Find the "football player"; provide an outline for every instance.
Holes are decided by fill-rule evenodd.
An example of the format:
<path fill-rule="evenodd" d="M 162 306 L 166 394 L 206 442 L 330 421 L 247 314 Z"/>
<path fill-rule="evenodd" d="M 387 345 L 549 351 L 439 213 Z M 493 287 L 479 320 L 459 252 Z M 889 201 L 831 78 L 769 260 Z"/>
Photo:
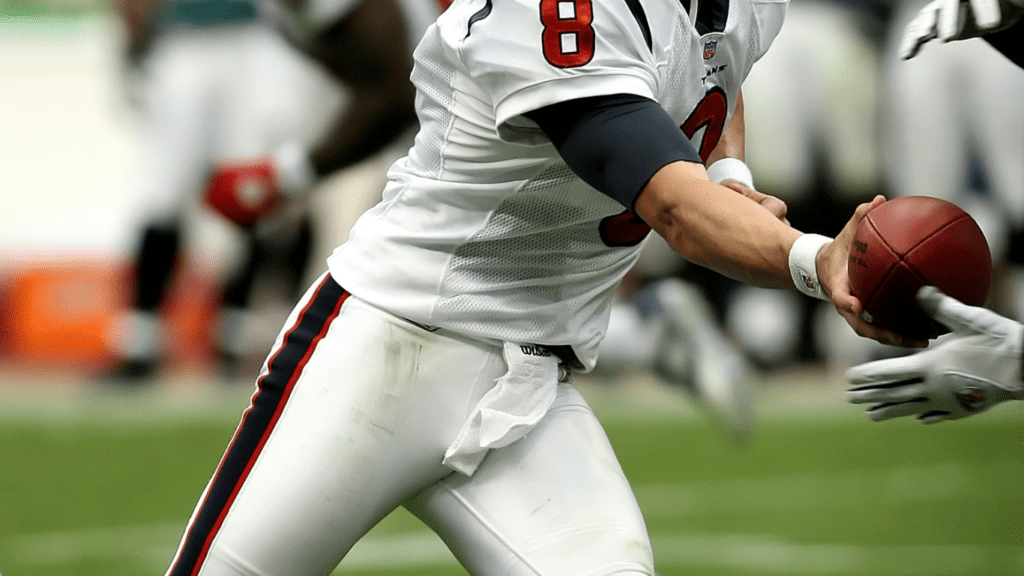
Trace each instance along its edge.
<path fill-rule="evenodd" d="M 138 115 L 138 158 L 135 164 L 134 192 L 142 211 L 142 230 L 134 256 L 134 277 L 131 307 L 115 328 L 115 351 L 121 360 L 106 376 L 117 381 L 136 382 L 155 373 L 162 350 L 159 308 L 164 303 L 183 241 L 186 218 L 216 158 L 251 155 L 291 135 L 299 113 L 291 103 L 297 100 L 291 85 L 306 72 L 303 58 L 273 29 L 255 0 L 122 0 L 117 3 L 126 27 L 126 50 L 132 99 Z"/>
<path fill-rule="evenodd" d="M 353 103 L 317 149 L 307 150 L 294 140 L 261 157 L 245 161 L 236 160 L 216 166 L 207 189 L 207 202 L 227 218 L 248 227 L 273 214 L 283 203 L 303 199 L 318 180 L 359 160 L 394 138 L 416 118 L 412 106 L 413 86 L 401 72 L 406 64 L 399 58 L 406 54 L 390 34 L 381 34 L 370 25 L 363 26 L 362 35 L 352 31 L 317 34 L 318 27 L 325 28 L 316 2 L 308 2 L 296 10 L 285 10 L 280 14 L 286 36 L 321 63 L 328 65 L 351 90 L 350 97 Z M 713 420 L 730 438 L 745 439 L 749 436 L 753 418 L 747 387 L 751 374 L 739 350 L 735 348 L 703 309 L 707 306 L 697 297 L 687 313 L 671 308 L 640 331 L 655 340 L 654 348 L 661 351 L 653 363 L 635 356 L 623 360 L 634 368 L 655 368 L 668 382 L 679 386 L 701 406 L 707 408 Z M 246 294 L 250 288 L 254 271 L 250 266 L 228 289 L 226 295 Z M 406 13 L 415 10 L 434 20 L 438 8 L 430 2 L 415 2 L 404 7 Z M 660 306 L 661 295 L 678 293 L 674 282 L 666 281 L 650 293 L 652 304 Z M 257 181 L 269 194 L 259 203 L 248 202 L 247 193 Z M 615 315 L 610 320 L 611 328 L 621 327 L 625 338 L 638 337 Z M 415 17 L 411 38 L 421 36 L 424 17 Z M 399 60 L 392 64 L 370 66 L 371 60 L 385 57 Z M 729 125 L 739 126 L 738 141 L 743 137 L 740 112 Z M 229 345 L 240 340 L 225 333 L 220 338 Z M 366 72 L 380 68 L 391 72 L 391 77 Z M 368 1 L 359 13 L 373 14 Z M 347 26 L 351 28 L 360 20 L 350 15 Z M 754 190 L 749 174 L 745 178 L 748 189 Z M 785 211 L 784 203 L 771 198 Z M 252 251 L 264 249 L 257 243 Z"/>
<path fill-rule="evenodd" d="M 408 155 L 392 164 L 381 202 L 360 217 L 347 239 L 328 259 L 328 270 L 294 307 L 263 366 L 252 401 L 190 520 L 168 574 L 328 575 L 366 531 L 400 505 L 432 527 L 471 574 L 654 574 L 654 559 L 641 511 L 599 421 L 572 384 L 572 373 L 593 368 L 616 286 L 635 262 L 652 229 L 684 258 L 743 281 L 776 288 L 792 287 L 832 303 L 858 334 L 892 343 L 921 346 L 862 321 L 860 302 L 851 295 L 845 267 L 855 228 L 880 197 L 860 206 L 835 239 L 800 233 L 770 211 L 768 198 L 713 183 L 708 176 L 742 181 L 743 161 L 728 155 L 705 168 L 738 104 L 742 80 L 778 34 L 786 1 L 456 0 L 427 31 L 416 51 L 413 73 L 420 130 Z"/>

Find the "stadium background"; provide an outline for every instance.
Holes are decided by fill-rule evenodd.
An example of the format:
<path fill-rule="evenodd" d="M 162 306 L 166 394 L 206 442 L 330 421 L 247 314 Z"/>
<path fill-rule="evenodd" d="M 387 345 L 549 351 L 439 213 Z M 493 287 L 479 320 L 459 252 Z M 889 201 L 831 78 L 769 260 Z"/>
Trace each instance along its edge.
<path fill-rule="evenodd" d="M 172 368 L 158 385 L 144 390 L 115 392 L 95 386 L 92 376 L 109 361 L 103 339 L 104 327 L 124 303 L 123 281 L 136 214 L 129 196 L 131 113 L 121 89 L 120 33 L 117 21 L 103 4 L 56 5 L 0 1 L 0 329 L 0 571 L 4 576 L 95 575 L 113 576 L 163 573 L 193 505 L 239 419 L 252 385 L 223 385 L 209 366 L 208 320 L 217 268 L 231 258 L 233 249 L 218 220 L 200 215 L 190 243 L 189 259 L 168 312 L 173 317 Z M 995 576 L 1024 574 L 1024 426 L 1018 406 L 1001 406 L 980 418 L 928 428 L 912 422 L 868 423 L 859 408 L 844 404 L 841 367 L 817 362 L 767 372 L 759 392 L 759 425 L 754 440 L 741 446 L 728 442 L 681 396 L 645 373 L 624 373 L 611 378 L 580 377 L 580 387 L 602 417 L 648 519 L 661 575 L 936 575 Z M 356 548 L 337 574 L 464 574 L 435 536 L 401 511 L 391 516 Z M 348 219 L 340 187 L 377 186 L 383 167 L 372 162 L 340 175 L 317 199 L 325 213 Z M 270 291 L 259 305 L 266 319 L 251 334 L 254 353 L 264 350 L 289 306 Z M 345 97 L 311 73 L 306 96 L 338 103 Z M 341 238 L 328 236 L 319 243 L 326 251 Z"/>

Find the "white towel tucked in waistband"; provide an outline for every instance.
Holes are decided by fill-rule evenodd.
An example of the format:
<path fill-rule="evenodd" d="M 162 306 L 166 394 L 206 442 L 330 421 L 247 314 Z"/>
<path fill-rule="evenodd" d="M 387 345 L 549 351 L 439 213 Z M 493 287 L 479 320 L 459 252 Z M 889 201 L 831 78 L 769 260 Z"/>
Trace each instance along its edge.
<path fill-rule="evenodd" d="M 505 342 L 503 352 L 509 371 L 497 380 L 495 386 L 483 396 L 446 452 L 443 462 L 445 466 L 469 476 L 474 473 L 489 449 L 504 447 L 526 435 L 542 418 L 555 400 L 559 375 L 559 358 L 540 346 Z"/>

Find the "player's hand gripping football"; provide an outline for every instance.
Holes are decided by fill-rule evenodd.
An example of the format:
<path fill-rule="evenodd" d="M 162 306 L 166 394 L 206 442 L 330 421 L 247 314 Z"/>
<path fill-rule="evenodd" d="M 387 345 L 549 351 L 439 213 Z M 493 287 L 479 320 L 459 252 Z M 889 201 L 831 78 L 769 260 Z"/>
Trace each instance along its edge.
<path fill-rule="evenodd" d="M 915 416 L 922 422 L 927 424 L 967 417 L 981 412 L 1000 402 L 1013 399 L 1024 399 L 1024 383 L 1022 379 L 1022 342 L 1024 338 L 1024 325 L 984 308 L 968 306 L 929 285 L 918 291 L 917 298 L 922 307 L 935 319 L 949 327 L 953 332 L 930 348 L 909 356 L 876 361 L 853 367 L 846 373 L 851 386 L 848 391 L 848 401 L 857 404 L 872 404 L 866 413 L 872 420 L 879 421 L 904 416 Z"/>
<path fill-rule="evenodd" d="M 877 196 L 870 202 L 859 205 L 854 214 L 837 237 L 818 252 L 816 260 L 818 278 L 839 314 L 845 319 L 858 335 L 886 344 L 905 347 L 924 348 L 928 341 L 906 339 L 894 332 L 877 327 L 864 320 L 862 316 L 863 306 L 857 297 L 852 294 L 848 271 L 849 254 L 857 228 L 869 210 L 885 202 L 884 196 Z"/>
<path fill-rule="evenodd" d="M 913 58 L 927 42 L 937 38 L 947 42 L 975 37 L 1007 28 L 1018 22 L 1024 14 L 1024 0 L 933 0 L 919 11 L 907 26 L 902 37 L 899 48 L 899 54 L 902 59 Z"/>
<path fill-rule="evenodd" d="M 210 207 L 229 220 L 243 227 L 252 227 L 259 221 L 275 211 L 288 199 L 294 199 L 304 194 L 312 187 L 315 177 L 305 149 L 295 144 L 286 144 L 268 155 L 245 161 L 222 163 L 214 167 L 206 189 L 205 200 Z"/>

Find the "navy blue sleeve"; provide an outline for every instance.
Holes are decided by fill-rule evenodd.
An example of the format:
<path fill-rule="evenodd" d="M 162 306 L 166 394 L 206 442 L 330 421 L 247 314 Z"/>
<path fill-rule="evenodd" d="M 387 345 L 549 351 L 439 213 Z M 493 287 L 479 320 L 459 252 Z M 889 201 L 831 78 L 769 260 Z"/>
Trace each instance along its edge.
<path fill-rule="evenodd" d="M 664 109 L 654 101 L 640 96 L 621 94 L 577 99 L 548 106 L 526 114 L 549 138 L 572 171 L 593 187 L 631 209 L 641 190 L 659 169 L 674 161 L 702 162 L 697 151 Z"/>

